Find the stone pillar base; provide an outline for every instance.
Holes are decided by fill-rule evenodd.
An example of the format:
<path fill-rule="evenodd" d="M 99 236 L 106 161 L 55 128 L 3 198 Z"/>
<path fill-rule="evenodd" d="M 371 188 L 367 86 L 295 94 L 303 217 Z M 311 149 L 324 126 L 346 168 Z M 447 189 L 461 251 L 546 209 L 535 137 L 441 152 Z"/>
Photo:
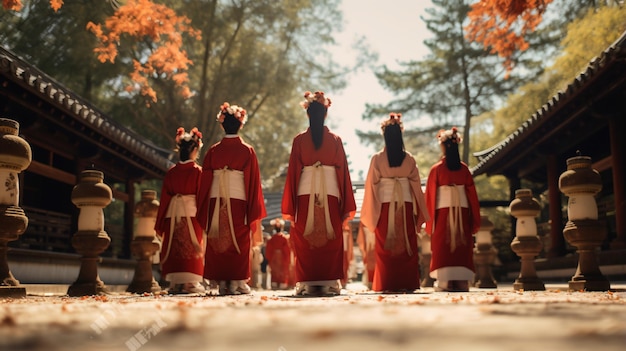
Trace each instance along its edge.
<path fill-rule="evenodd" d="M 161 291 L 161 288 L 154 278 L 152 271 L 152 263 L 151 256 L 158 250 L 159 245 L 153 241 L 153 237 L 141 237 L 137 236 L 131 243 L 131 249 L 134 255 L 139 258 L 135 270 L 133 280 L 125 291 L 135 293 L 155 293 Z"/>
<path fill-rule="evenodd" d="M 513 285 L 514 290 L 545 290 L 545 287 L 542 281 L 537 277 L 534 261 L 535 258 L 542 248 L 541 242 L 537 236 L 518 236 L 512 241 L 511 246 L 512 250 L 521 258 L 521 266 L 520 275 Z"/>
<path fill-rule="evenodd" d="M 68 289 L 68 295 L 74 297 L 86 296 L 99 295 L 104 295 L 109 294 L 109 292 L 105 285 L 101 280 L 98 280 L 94 282 L 76 282 L 71 285 Z"/>
<path fill-rule="evenodd" d="M 161 288 L 157 281 L 153 279 L 152 281 L 142 282 L 131 282 L 126 291 L 128 292 L 137 293 L 156 293 L 161 291 Z"/>
<path fill-rule="evenodd" d="M 16 286 L 0 286 L 0 297 L 5 298 L 22 298 L 26 297 L 26 290 L 24 287 Z"/>
<path fill-rule="evenodd" d="M 569 290 L 576 291 L 606 291 L 610 290 L 610 282 L 604 277 L 603 276 L 599 277 L 589 278 L 591 277 L 582 278 L 585 280 L 578 280 L 574 278 L 568 282 Z"/>
<path fill-rule="evenodd" d="M 527 291 L 545 291 L 545 286 L 541 279 L 537 277 L 528 277 L 526 278 L 520 278 L 516 279 L 513 285 L 513 289 L 516 291 L 520 290 Z"/>
<path fill-rule="evenodd" d="M 587 220 L 578 220 L 568 221 L 563 231 L 564 236 L 569 243 L 577 248 L 577 252 L 579 256 L 578 266 L 575 274 L 569 282 L 569 286 L 570 290 L 581 291 L 606 291 L 610 289 L 610 283 L 600 270 L 596 252 L 600 247 L 607 234 L 605 225 L 601 221 L 585 219 Z"/>
<path fill-rule="evenodd" d="M 496 253 L 491 244 L 477 244 L 474 250 L 474 262 L 476 269 L 476 273 L 474 282 L 474 286 L 478 288 L 497 288 L 497 284 L 492 272 L 491 265 L 495 259 Z"/>

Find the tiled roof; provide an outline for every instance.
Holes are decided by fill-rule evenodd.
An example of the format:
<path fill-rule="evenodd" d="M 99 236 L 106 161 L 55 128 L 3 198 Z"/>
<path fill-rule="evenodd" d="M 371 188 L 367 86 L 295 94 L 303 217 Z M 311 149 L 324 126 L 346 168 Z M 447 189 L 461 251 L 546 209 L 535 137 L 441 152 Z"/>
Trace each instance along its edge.
<path fill-rule="evenodd" d="M 479 175 L 483 173 L 488 173 L 494 164 L 501 160 L 527 137 L 540 129 L 548 120 L 553 115 L 571 101 L 583 90 L 587 88 L 593 83 L 595 78 L 614 64 L 623 64 L 626 57 L 626 32 L 624 32 L 621 37 L 604 51 L 597 57 L 590 61 L 586 69 L 581 73 L 569 84 L 565 90 L 557 93 L 511 134 L 497 144 L 485 150 L 473 153 L 478 160 L 478 164 L 472 167 L 471 171 L 473 175 Z"/>
<path fill-rule="evenodd" d="M 122 157 L 126 158 L 132 157 L 149 162 L 153 171 L 164 174 L 173 163 L 168 159 L 169 151 L 155 146 L 152 142 L 127 128 L 117 123 L 90 103 L 29 63 L 4 48 L 0 46 L 0 73 L 18 85 L 52 104 L 69 116 L 96 131 L 115 145 L 110 145 L 112 150 L 124 150 L 129 152 Z"/>

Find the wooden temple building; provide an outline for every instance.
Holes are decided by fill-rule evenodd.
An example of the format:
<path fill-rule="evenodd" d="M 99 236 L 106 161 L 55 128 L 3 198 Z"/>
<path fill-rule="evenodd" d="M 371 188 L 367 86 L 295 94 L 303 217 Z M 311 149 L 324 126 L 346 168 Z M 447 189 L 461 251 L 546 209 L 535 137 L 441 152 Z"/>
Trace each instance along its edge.
<path fill-rule="evenodd" d="M 601 173 L 602 189 L 596 196 L 599 219 L 606 223 L 608 236 L 602 245 L 599 260 L 604 274 L 626 277 L 626 139 L 623 134 L 626 129 L 626 33 L 590 62 L 584 71 L 574 78 L 570 84 L 541 107 L 513 133 L 489 149 L 473 154 L 479 161 L 471 170 L 474 176 L 482 175 L 504 175 L 509 181 L 511 198 L 507 201 L 513 200 L 516 189 L 530 188 L 536 198 L 546 198 L 547 207 L 536 221 L 544 229 L 548 245 L 545 257 L 537 261 L 537 270 L 567 270 L 573 272 L 576 268 L 575 250 L 568 246 L 562 233 L 567 220 L 567 197 L 559 191 L 559 177 L 566 169 L 566 160 L 579 154 L 592 158 L 592 168 Z"/>
<path fill-rule="evenodd" d="M 67 283 L 74 279 L 79 266 L 78 257 L 71 244 L 71 238 L 77 229 L 78 210 L 71 201 L 71 193 L 80 173 L 88 168 L 104 172 L 104 182 L 112 188 L 113 202 L 105 210 L 105 230 L 111 238 L 111 244 L 103 254 L 102 270 L 103 280 L 115 284 L 126 284 L 131 279 L 135 262 L 130 253 L 130 243 L 133 235 L 135 202 L 139 200 L 136 189 L 141 182 L 152 179 L 161 179 L 172 164 L 172 151 L 159 148 L 143 137 L 119 124 L 90 103 L 8 50 L 0 47 L 0 116 L 19 122 L 19 133 L 29 144 L 32 150 L 32 164 L 20 174 L 20 204 L 29 219 L 28 227 L 17 241 L 10 242 L 9 260 L 12 272 L 21 283 Z"/>

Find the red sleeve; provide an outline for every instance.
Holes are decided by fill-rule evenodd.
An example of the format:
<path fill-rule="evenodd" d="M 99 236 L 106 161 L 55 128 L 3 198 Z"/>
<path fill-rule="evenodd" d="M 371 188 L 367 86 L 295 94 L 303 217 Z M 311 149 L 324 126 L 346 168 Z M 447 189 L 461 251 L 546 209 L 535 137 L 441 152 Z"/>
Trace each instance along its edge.
<path fill-rule="evenodd" d="M 471 222 L 470 226 L 473 234 L 477 233 L 480 228 L 481 217 L 480 216 L 480 207 L 476 189 L 475 184 L 469 169 L 465 166 L 464 168 L 467 174 L 467 180 L 465 188 L 466 190 L 466 194 L 470 208 Z"/>
<path fill-rule="evenodd" d="M 203 163 L 202 172 L 196 197 L 197 207 L 197 212 L 196 216 L 199 223 L 203 230 L 207 232 L 208 222 L 208 215 L 210 199 L 210 191 L 213 180 L 213 171 L 211 168 L 212 149 L 209 149 L 204 158 Z"/>
<path fill-rule="evenodd" d="M 356 210 L 356 205 L 347 160 L 341 139 L 337 136 L 338 153 L 337 153 L 341 160 L 338 160 L 341 166 L 336 169 L 337 173 L 337 177 L 340 189 L 339 189 L 342 197 L 340 206 L 342 211 L 342 220 L 351 219 L 354 217 Z"/>
<path fill-rule="evenodd" d="M 426 227 L 425 229 L 427 234 L 431 235 L 433 231 L 435 216 L 436 195 L 437 191 L 438 183 L 437 179 L 438 177 L 438 164 L 435 164 L 431 169 L 428 176 L 425 191 L 426 205 L 430 218 L 426 223 Z"/>
<path fill-rule="evenodd" d="M 165 228 L 165 223 L 164 223 L 167 210 L 169 206 L 172 197 L 168 189 L 170 181 L 172 167 L 164 177 L 162 186 L 161 191 L 160 202 L 157 214 L 156 222 L 154 228 L 157 234 L 160 235 L 169 230 L 169 228 Z"/>
<path fill-rule="evenodd" d="M 287 173 L 281 206 L 281 211 L 285 220 L 293 221 L 295 218 L 297 195 L 297 187 L 303 166 L 300 157 L 300 144 L 294 138 L 292 145 Z"/>
<path fill-rule="evenodd" d="M 257 221 L 267 216 L 260 178 L 260 170 L 257 157 L 254 149 L 250 147 L 249 149 L 250 153 L 250 160 L 247 169 L 245 169 L 244 174 L 247 190 L 247 214 L 248 224 L 253 227 Z"/>

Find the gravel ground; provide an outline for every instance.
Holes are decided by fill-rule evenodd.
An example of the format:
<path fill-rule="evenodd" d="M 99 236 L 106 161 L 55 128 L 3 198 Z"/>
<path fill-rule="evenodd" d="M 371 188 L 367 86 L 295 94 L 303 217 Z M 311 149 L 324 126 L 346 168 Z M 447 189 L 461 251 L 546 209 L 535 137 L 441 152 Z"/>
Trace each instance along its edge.
<path fill-rule="evenodd" d="M 513 291 L 511 284 L 492 289 L 472 289 L 467 293 L 441 293 L 426 287 L 412 294 L 373 294 L 359 285 L 351 285 L 338 297 L 304 298 L 292 296 L 292 291 L 258 291 L 243 296 L 135 295 L 119 292 L 108 295 L 73 298 L 53 292 L 30 293 L 25 299 L 0 299 L 0 350 L 223 350 L 486 350 L 626 350 L 626 284 L 612 284 L 612 290 L 607 292 L 569 292 L 566 284 L 546 284 L 546 291 Z"/>

